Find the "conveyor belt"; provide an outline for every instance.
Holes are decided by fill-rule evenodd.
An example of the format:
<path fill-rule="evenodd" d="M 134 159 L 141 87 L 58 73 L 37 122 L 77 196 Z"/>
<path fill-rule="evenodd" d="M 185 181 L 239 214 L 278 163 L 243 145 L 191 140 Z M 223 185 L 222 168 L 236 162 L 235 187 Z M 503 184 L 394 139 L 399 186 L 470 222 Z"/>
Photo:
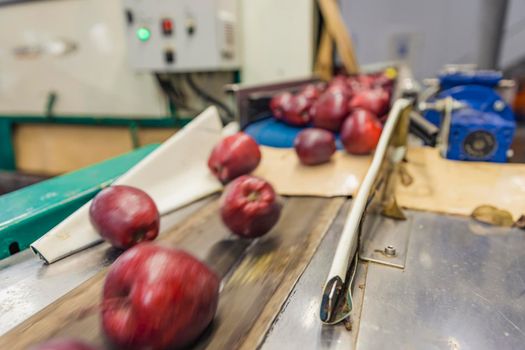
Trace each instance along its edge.
<path fill-rule="evenodd" d="M 207 261 L 210 267 L 218 272 L 223 278 L 217 314 L 212 326 L 199 339 L 195 347 L 201 349 L 252 349 L 257 347 L 298 279 L 309 262 L 325 234 L 344 203 L 344 198 L 292 197 L 283 198 L 283 210 L 278 224 L 266 235 L 256 240 L 245 240 L 234 237 L 222 223 L 220 219 L 217 197 L 213 201 L 197 211 L 160 237 L 159 244 L 184 249 Z M 10 330 L 0 338 L 0 349 L 25 349 L 29 346 L 52 337 L 71 337 L 84 339 L 103 348 L 110 348 L 101 332 L 99 306 L 106 268 L 65 295 Z M 99 261 L 106 261 L 105 265 L 115 257 L 116 250 L 108 249 L 98 257 Z M 47 268 L 60 275 L 53 264 Z"/>
<path fill-rule="evenodd" d="M 341 325 L 333 327 L 321 326 L 318 315 L 320 290 L 328 271 L 346 210 L 346 205 L 326 235 L 313 258 L 274 321 L 262 344 L 262 349 L 353 349 L 357 341 L 358 349 L 410 348 L 463 349 L 520 349 L 525 341 L 525 261 L 522 248 L 525 244 L 525 236 L 522 230 L 490 227 L 465 218 L 410 211 L 406 213 L 411 221 L 405 270 L 374 263 L 361 263 L 355 286 L 356 309 L 353 318 L 353 329 L 350 333 Z M 3 333 L 95 274 L 114 258 L 106 255 L 107 247 L 100 245 L 71 258 L 47 267 L 26 253 L 5 260 L 0 267 L 0 332 Z M 174 214 L 164 224 L 167 228 L 203 205 L 199 203 Z M 399 222 L 395 226 L 402 229 L 406 222 Z M 378 230 L 386 228 L 383 224 Z"/>

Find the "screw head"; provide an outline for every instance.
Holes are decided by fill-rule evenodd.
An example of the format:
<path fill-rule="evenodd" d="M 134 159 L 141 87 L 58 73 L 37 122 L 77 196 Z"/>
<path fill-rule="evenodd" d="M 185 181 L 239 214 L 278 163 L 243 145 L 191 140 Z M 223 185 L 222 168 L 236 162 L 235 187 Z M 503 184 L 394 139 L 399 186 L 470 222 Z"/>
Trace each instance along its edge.
<path fill-rule="evenodd" d="M 493 107 L 494 110 L 500 112 L 505 108 L 505 103 L 503 101 L 499 100 L 498 100 L 494 102 Z"/>
<path fill-rule="evenodd" d="M 388 256 L 395 256 L 396 254 L 396 250 L 394 246 L 390 245 L 388 245 L 388 246 L 384 248 L 384 253 Z"/>

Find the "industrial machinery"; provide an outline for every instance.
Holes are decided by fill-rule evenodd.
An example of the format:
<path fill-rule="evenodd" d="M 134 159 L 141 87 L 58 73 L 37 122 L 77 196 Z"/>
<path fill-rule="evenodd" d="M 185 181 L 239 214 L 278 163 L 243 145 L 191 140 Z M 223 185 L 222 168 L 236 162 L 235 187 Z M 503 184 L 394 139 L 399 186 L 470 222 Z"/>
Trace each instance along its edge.
<path fill-rule="evenodd" d="M 475 161 L 506 162 L 508 157 L 516 125 L 513 112 L 498 89 L 505 89 L 510 86 L 508 82 L 503 80 L 501 72 L 466 69 L 454 70 L 449 69 L 439 75 L 438 80 L 431 82 L 436 93 L 420 103 L 420 107 L 426 119 L 441 129 L 440 136 L 443 157 L 454 160 Z"/>
<path fill-rule="evenodd" d="M 126 22 L 126 39 L 128 47 L 128 57 L 132 67 L 139 70 L 150 71 L 176 72 L 230 70 L 239 68 L 239 55 L 237 35 L 238 21 L 236 0 L 229 0 L 197 2 L 189 0 L 164 1 L 160 0 L 151 1 L 145 0 L 124 0 L 124 7 Z"/>
<path fill-rule="evenodd" d="M 415 96 L 394 100 L 376 152 L 358 191 L 352 199 L 344 196 L 322 198 L 296 195 L 282 196 L 285 208 L 276 230 L 254 241 L 234 239 L 222 223 L 217 212 L 217 196 L 211 196 L 175 211 L 165 210 L 162 216 L 162 243 L 187 250 L 217 270 L 222 280 L 221 299 L 213 326 L 194 344 L 196 348 L 219 349 L 384 349 L 386 344 L 393 349 L 521 348 L 525 337 L 522 330 L 525 325 L 521 253 L 525 238 L 519 228 L 486 226 L 467 217 L 405 209 L 395 220 L 392 213 L 385 215 L 387 204 L 395 202 L 397 180 L 415 192 L 418 200 L 434 192 L 442 192 L 440 188 L 418 185 L 427 173 L 426 165 L 439 161 L 446 163 L 446 171 L 455 166 L 468 169 L 469 163 L 452 162 L 437 156 L 428 162 L 418 162 L 413 152 L 423 149 L 407 146 L 407 126 Z M 82 338 L 105 349 L 104 339 L 97 314 L 105 268 L 119 255 L 107 242 L 90 247 L 45 266 L 27 250 L 0 261 L 0 305 L 6 309 L 0 315 L 0 348 L 23 348 L 56 335 Z M 243 128 L 257 124 L 265 118 L 263 105 L 272 93 L 283 89 L 295 90 L 307 81 L 297 81 L 269 86 L 234 87 Z M 153 175 L 143 182 L 153 188 L 164 206 L 174 204 L 164 192 L 190 193 L 188 184 L 195 178 L 195 173 L 186 172 L 188 166 L 173 168 L 185 181 L 185 186 L 169 186 L 157 180 L 172 174 L 153 165 L 150 159 L 142 169 Z M 449 97 L 435 104 L 449 112 L 464 104 Z M 195 160 L 195 146 L 186 143 L 172 148 L 188 154 Z M 406 96 L 407 82 L 400 73 L 398 80 L 399 95 Z M 200 137 L 209 138 L 210 126 L 207 120 L 198 128 Z M 61 241 L 82 230 L 80 224 L 58 236 Z M 425 155 L 438 153 L 433 148 L 424 147 Z M 61 207 L 67 209 L 80 203 L 68 202 Z M 406 171 L 422 167 L 422 175 Z M 514 178 L 519 185 L 524 176 L 517 174 Z M 485 163 L 492 167 L 511 167 L 506 165 Z M 195 141 L 201 152 L 203 142 Z M 162 161 L 169 165 L 186 163 Z"/>

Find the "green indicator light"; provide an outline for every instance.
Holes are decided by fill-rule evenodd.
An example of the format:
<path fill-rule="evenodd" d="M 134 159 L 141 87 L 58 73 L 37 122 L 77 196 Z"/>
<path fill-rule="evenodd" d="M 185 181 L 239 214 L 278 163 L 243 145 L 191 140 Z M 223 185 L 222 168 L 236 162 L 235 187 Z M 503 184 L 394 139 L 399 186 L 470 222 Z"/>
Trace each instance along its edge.
<path fill-rule="evenodd" d="M 141 41 L 145 42 L 146 41 L 150 38 L 151 34 L 150 30 L 144 27 L 141 27 L 137 29 L 136 34 L 137 38 Z"/>

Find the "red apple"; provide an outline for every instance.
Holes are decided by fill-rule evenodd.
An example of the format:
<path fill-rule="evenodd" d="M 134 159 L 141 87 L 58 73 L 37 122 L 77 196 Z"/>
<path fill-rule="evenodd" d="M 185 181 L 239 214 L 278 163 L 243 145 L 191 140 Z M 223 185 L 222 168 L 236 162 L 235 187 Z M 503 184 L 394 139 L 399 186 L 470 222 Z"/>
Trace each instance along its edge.
<path fill-rule="evenodd" d="M 375 78 L 371 75 L 363 74 L 361 74 L 357 76 L 357 80 L 359 83 L 362 89 L 371 89 L 375 80 Z"/>
<path fill-rule="evenodd" d="M 377 116 L 381 116 L 385 114 L 388 110 L 389 106 L 389 96 L 388 92 L 382 89 L 377 88 L 372 90 L 365 90 L 358 92 L 354 95 L 350 101 L 349 106 L 350 110 L 361 109 L 365 109 L 371 112 Z"/>
<path fill-rule="evenodd" d="M 31 350 L 96 350 L 98 349 L 83 342 L 83 341 L 72 339 L 63 338 L 65 339 L 53 339 L 45 342 L 29 349 Z"/>
<path fill-rule="evenodd" d="M 307 84 L 303 89 L 299 91 L 298 95 L 301 95 L 305 97 L 310 101 L 312 102 L 316 100 L 324 90 L 324 86 L 321 84 Z"/>
<path fill-rule="evenodd" d="M 328 88 L 331 89 L 335 87 L 337 88 L 342 87 L 347 87 L 348 85 L 348 77 L 344 75 L 338 75 L 334 77 L 333 77 L 328 84 Z"/>
<path fill-rule="evenodd" d="M 184 251 L 159 246 L 152 243 L 142 243 L 123 253 L 111 266 L 103 287 L 102 316 L 102 324 L 104 332 L 113 343 L 124 349 L 152 349 L 181 348 L 191 343 L 200 335 L 213 319 L 218 303 L 220 281 L 216 274 L 200 261 Z"/>
<path fill-rule="evenodd" d="M 289 92 L 283 92 L 273 96 L 270 102 L 270 108 L 272 112 L 274 117 L 279 120 L 283 118 L 285 111 L 290 110 L 290 105 L 293 95 Z"/>
<path fill-rule="evenodd" d="M 231 182 L 225 189 L 220 200 L 220 210 L 222 219 L 225 225 L 235 234 L 245 238 L 254 238 L 266 234 L 276 224 L 280 216 L 281 206 L 277 200 L 277 196 L 272 186 L 266 181 L 257 177 L 244 175 Z"/>
<path fill-rule="evenodd" d="M 310 128 L 302 131 L 297 135 L 294 141 L 294 148 L 301 162 L 306 165 L 315 165 L 325 163 L 330 161 L 331 156 L 335 153 L 336 149 L 335 137 L 332 133 L 326 130 L 317 128 Z"/>
<path fill-rule="evenodd" d="M 115 247 L 122 249 L 128 248 L 140 242 L 153 240 L 158 236 L 160 222 L 158 209 L 152 198 L 146 193 L 140 189 L 128 186 L 116 185 L 104 189 L 96 195 L 92 202 L 89 210 L 90 220 L 94 227 L 101 236 Z"/>
<path fill-rule="evenodd" d="M 328 92 L 333 93 L 338 93 L 346 95 L 349 97 L 352 95 L 352 89 L 350 85 L 336 84 L 331 84 L 326 90 L 327 94 Z"/>
<path fill-rule="evenodd" d="M 385 73 L 379 73 L 375 78 L 373 83 L 373 87 L 378 88 L 384 88 L 389 89 L 393 88 L 394 82 L 394 80 L 386 75 Z"/>
<path fill-rule="evenodd" d="M 353 112 L 344 122 L 341 131 L 341 140 L 347 152 L 349 153 L 358 155 L 367 154 L 373 151 L 377 146 L 382 130 L 382 126 L 375 115 L 366 110 L 358 109 Z"/>
<path fill-rule="evenodd" d="M 359 92 L 365 89 L 357 79 L 356 77 L 352 76 L 353 77 L 349 77 L 348 84 L 351 96 L 353 96 Z"/>
<path fill-rule="evenodd" d="M 224 184 L 239 176 L 249 173 L 256 169 L 261 159 L 261 153 L 259 147 L 253 138 L 243 132 L 239 132 L 221 140 L 213 149 L 208 160 L 208 166 L 212 173 Z"/>
<path fill-rule="evenodd" d="M 345 93 L 343 89 L 337 89 L 335 90 L 330 88 L 320 96 L 313 105 L 310 110 L 314 126 L 336 132 L 339 130 L 344 119 L 348 115 L 349 94 Z"/>
<path fill-rule="evenodd" d="M 304 95 L 296 95 L 293 96 L 288 110 L 285 111 L 281 121 L 294 126 L 303 126 L 308 124 L 312 120 L 308 112 L 312 102 Z"/>

